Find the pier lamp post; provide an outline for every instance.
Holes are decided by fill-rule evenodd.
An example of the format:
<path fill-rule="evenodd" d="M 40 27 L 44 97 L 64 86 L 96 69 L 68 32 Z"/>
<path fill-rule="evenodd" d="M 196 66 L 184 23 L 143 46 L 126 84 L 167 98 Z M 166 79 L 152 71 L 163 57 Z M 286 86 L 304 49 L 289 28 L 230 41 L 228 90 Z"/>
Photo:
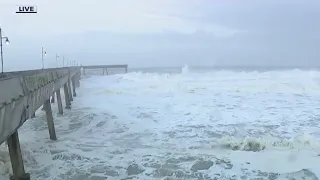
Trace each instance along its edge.
<path fill-rule="evenodd" d="M 58 69 L 58 59 L 60 58 L 58 54 L 56 54 L 56 66 Z"/>
<path fill-rule="evenodd" d="M 67 67 L 70 67 L 70 61 L 68 57 L 67 60 Z"/>
<path fill-rule="evenodd" d="M 44 56 L 48 55 L 47 54 L 46 50 L 45 52 L 43 47 L 42 46 L 42 69 L 44 69 Z"/>
<path fill-rule="evenodd" d="M 9 41 L 8 37 L 3 37 L 2 34 L 2 30 L 0 26 L 0 47 L 1 51 L 0 49 L 1 53 L 0 51 L 1 55 L 1 59 L 2 69 L 2 74 L 4 72 L 3 61 L 3 40 L 5 40 L 5 43 L 8 44 L 11 42 Z"/>

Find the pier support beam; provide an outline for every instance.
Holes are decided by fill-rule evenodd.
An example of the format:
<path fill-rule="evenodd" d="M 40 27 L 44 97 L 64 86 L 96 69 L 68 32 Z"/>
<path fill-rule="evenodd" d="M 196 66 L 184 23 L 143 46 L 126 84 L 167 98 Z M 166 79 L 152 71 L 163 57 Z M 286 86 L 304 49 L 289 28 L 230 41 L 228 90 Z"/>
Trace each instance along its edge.
<path fill-rule="evenodd" d="M 30 180 L 30 174 L 25 172 L 22 156 L 21 151 L 20 144 L 19 140 L 18 131 L 15 131 L 7 140 L 7 141 L 10 157 L 13 173 L 13 174 L 10 178 L 10 180 Z"/>
<path fill-rule="evenodd" d="M 80 81 L 81 75 L 82 74 L 78 73 L 77 78 L 77 86 L 80 87 Z"/>
<path fill-rule="evenodd" d="M 73 96 L 76 97 L 76 77 L 78 76 L 75 76 L 77 75 L 73 76 L 71 80 L 72 84 Z"/>
<path fill-rule="evenodd" d="M 80 87 L 80 79 L 81 75 L 80 77 L 81 74 L 77 73 L 74 77 L 75 85 L 76 87 Z"/>
<path fill-rule="evenodd" d="M 58 108 L 58 110 L 60 115 L 63 115 L 63 110 L 61 97 L 60 88 L 56 91 L 57 100 Z"/>
<path fill-rule="evenodd" d="M 51 99 L 51 103 L 55 103 L 55 92 L 53 92 Z"/>
<path fill-rule="evenodd" d="M 35 114 L 34 112 L 31 116 L 31 118 L 35 118 Z"/>
<path fill-rule="evenodd" d="M 64 108 L 68 109 L 71 109 L 71 103 L 69 99 L 69 97 L 68 86 L 66 82 L 64 85 L 64 91 L 65 99 L 66 107 Z"/>
<path fill-rule="evenodd" d="M 44 106 L 46 113 L 48 127 L 49 131 L 50 139 L 53 140 L 57 140 L 54 124 L 52 112 L 50 101 L 50 99 L 49 99 L 45 101 Z"/>
<path fill-rule="evenodd" d="M 71 101 L 73 101 L 72 93 L 71 84 L 71 80 L 70 79 L 72 78 L 69 77 L 68 81 L 68 85 L 69 99 Z"/>

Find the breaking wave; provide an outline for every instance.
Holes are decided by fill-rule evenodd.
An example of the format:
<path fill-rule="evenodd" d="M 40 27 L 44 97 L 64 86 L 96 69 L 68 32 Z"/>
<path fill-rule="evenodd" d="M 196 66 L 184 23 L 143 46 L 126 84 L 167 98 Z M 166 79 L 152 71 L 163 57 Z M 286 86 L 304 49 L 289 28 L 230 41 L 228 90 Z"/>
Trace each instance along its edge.
<path fill-rule="evenodd" d="M 183 74 L 188 74 L 189 72 L 189 66 L 186 64 L 182 67 L 181 72 Z"/>
<path fill-rule="evenodd" d="M 314 172 L 320 174 L 320 170 L 316 164 L 320 148 L 317 134 L 319 126 L 318 118 L 320 99 L 319 72 L 314 71 L 308 72 L 299 70 L 259 72 L 236 72 L 223 70 L 198 73 L 195 67 L 190 70 L 186 64 L 173 73 L 149 73 L 135 72 L 119 75 L 90 77 L 84 79 L 76 100 L 74 101 L 72 110 L 66 112 L 64 116 L 54 117 L 59 141 L 53 143 L 41 135 L 47 133 L 45 121 L 28 121 L 22 128 L 21 139 L 22 151 L 27 170 L 37 179 L 59 178 L 64 180 L 71 179 L 107 179 L 137 178 L 142 179 L 164 179 L 165 177 L 185 179 L 239 179 L 245 176 L 247 180 L 256 177 L 275 177 L 288 172 L 295 172 L 294 177 L 306 176 Z M 0 148 L 0 176 L 11 172 L 10 160 L 6 146 L 4 143 Z M 297 150 L 294 161 L 287 162 L 292 153 L 288 149 Z M 307 131 L 311 134 L 300 135 Z M 302 169 L 310 169 L 297 172 Z"/>
<path fill-rule="evenodd" d="M 320 152 L 320 142 L 314 137 L 308 134 L 303 135 L 297 138 L 285 139 L 281 139 L 272 137 L 256 138 L 251 137 L 237 138 L 229 136 L 227 137 L 222 137 L 218 143 L 218 144 L 213 145 L 213 147 L 219 147 L 228 149 L 236 151 L 238 150 L 241 151 L 251 151 L 256 152 L 261 151 L 267 149 L 314 149 L 319 150 L 319 154 Z"/>

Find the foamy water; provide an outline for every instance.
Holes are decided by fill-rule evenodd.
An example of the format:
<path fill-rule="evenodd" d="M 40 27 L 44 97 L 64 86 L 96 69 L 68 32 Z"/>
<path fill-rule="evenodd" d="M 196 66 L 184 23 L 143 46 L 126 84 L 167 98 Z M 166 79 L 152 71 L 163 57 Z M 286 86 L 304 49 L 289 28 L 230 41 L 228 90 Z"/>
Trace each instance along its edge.
<path fill-rule="evenodd" d="M 20 131 L 21 144 L 27 172 L 31 173 L 33 179 L 72 179 L 76 180 L 89 179 L 93 180 L 104 179 L 163 179 L 285 179 L 292 177 L 310 179 L 320 177 L 320 166 L 318 166 L 320 155 L 319 129 L 320 101 L 320 73 L 316 71 L 303 71 L 297 70 L 258 72 L 234 72 L 230 71 L 194 72 L 185 66 L 180 73 L 143 73 L 135 72 L 119 75 L 89 77 L 82 80 L 71 110 L 65 110 L 65 115 L 61 116 L 56 115 L 57 104 L 53 104 L 58 141 L 50 141 L 43 111 L 36 112 L 37 117 L 24 124 Z M 10 169 L 8 163 L 9 159 L 4 146 L 0 150 L 0 173 L 6 176 Z"/>

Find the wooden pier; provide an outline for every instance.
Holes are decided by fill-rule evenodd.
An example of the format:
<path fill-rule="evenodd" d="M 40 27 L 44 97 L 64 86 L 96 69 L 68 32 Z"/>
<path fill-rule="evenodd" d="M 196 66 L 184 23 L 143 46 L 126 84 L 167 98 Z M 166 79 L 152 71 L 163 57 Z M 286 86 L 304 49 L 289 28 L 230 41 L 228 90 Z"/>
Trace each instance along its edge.
<path fill-rule="evenodd" d="M 125 67 L 127 73 L 127 65 L 105 65 L 103 66 L 89 66 L 57 68 L 14 72 L 0 73 L 0 144 L 6 141 L 8 146 L 13 173 L 10 178 L 12 180 L 30 180 L 30 174 L 25 172 L 20 146 L 19 139 L 18 130 L 27 119 L 35 117 L 35 111 L 42 106 L 45 112 L 48 126 L 49 136 L 51 140 L 57 140 L 52 112 L 51 104 L 57 102 L 58 110 L 58 114 L 63 114 L 63 107 L 60 89 L 63 88 L 65 96 L 65 109 L 71 109 L 71 103 L 76 95 L 76 88 L 80 86 L 81 68 L 88 69 L 93 69 L 100 68 L 104 69 L 109 68 L 121 68 Z"/>

